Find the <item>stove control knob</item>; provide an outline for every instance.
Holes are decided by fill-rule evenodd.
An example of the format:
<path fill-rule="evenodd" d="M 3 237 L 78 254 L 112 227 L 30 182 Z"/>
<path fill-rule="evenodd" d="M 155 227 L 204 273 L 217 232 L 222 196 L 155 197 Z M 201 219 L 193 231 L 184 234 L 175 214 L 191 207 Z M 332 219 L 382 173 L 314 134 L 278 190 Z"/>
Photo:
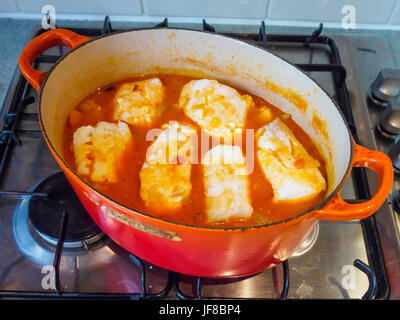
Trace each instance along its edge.
<path fill-rule="evenodd" d="M 400 191 L 398 191 L 396 195 L 395 194 L 393 201 L 394 199 L 393 204 L 394 208 L 397 213 L 400 213 Z"/>
<path fill-rule="evenodd" d="M 389 158 L 391 159 L 394 171 L 394 173 L 399 174 L 400 174 L 400 143 L 395 143 L 390 149 L 388 153 Z"/>
<path fill-rule="evenodd" d="M 376 105 L 384 107 L 388 106 L 389 102 L 394 98 L 398 96 L 400 92 L 400 70 L 395 69 L 391 69 L 383 68 L 379 73 L 374 81 L 371 86 L 370 98 Z"/>
<path fill-rule="evenodd" d="M 392 110 L 390 113 L 383 118 L 378 126 L 378 130 L 384 137 L 394 139 L 398 138 L 400 134 L 400 110 Z"/>

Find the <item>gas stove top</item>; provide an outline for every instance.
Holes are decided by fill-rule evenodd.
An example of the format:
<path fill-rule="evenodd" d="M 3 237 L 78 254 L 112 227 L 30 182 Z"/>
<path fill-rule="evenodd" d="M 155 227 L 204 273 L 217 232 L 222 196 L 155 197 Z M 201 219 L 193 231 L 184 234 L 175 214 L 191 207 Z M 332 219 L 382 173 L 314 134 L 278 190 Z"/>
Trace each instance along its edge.
<path fill-rule="evenodd" d="M 272 269 L 250 277 L 229 279 L 197 278 L 169 271 L 143 261 L 121 248 L 96 227 L 75 197 L 44 141 L 38 123 L 38 94 L 24 79 L 17 68 L 1 112 L 3 122 L 0 134 L 0 270 L 0 297 L 21 297 L 157 299 L 258 298 L 275 299 L 356 298 L 375 299 L 400 298 L 400 292 L 395 283 L 400 283 L 399 218 L 392 204 L 397 197 L 398 179 L 394 185 L 391 197 L 373 217 L 361 221 L 345 222 L 333 222 L 321 221 L 297 250 L 293 257 Z M 395 135 L 385 139 L 376 128 L 397 104 L 392 99 L 380 107 L 370 97 L 370 87 L 380 70 L 397 68 L 385 39 L 365 36 L 322 35 L 322 25 L 310 35 L 266 34 L 265 25 L 261 24 L 259 33 L 250 34 L 222 32 L 249 42 L 263 46 L 309 73 L 336 101 L 343 111 L 356 141 L 367 147 L 388 153 L 397 141 Z M 355 169 L 342 192 L 342 196 L 349 201 L 362 201 L 369 198 L 377 184 L 376 177 L 362 169 Z M 59 47 L 48 50 L 35 61 L 35 68 L 43 71 L 48 69 L 69 49 Z M 112 32 L 111 22 L 106 17 L 103 29 L 70 28 L 73 32 L 92 37 Z M 203 30 L 216 32 L 212 26 L 203 21 Z M 168 27 L 168 21 L 164 20 L 155 27 Z M 37 28 L 31 33 L 33 37 L 44 31 Z"/>

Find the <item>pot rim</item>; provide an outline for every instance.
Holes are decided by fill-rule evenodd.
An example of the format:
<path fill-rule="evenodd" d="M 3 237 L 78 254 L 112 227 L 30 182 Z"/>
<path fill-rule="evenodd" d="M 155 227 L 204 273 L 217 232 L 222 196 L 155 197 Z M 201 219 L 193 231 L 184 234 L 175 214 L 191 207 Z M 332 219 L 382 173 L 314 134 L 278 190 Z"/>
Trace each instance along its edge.
<path fill-rule="evenodd" d="M 46 141 L 52 152 L 72 174 L 76 178 L 85 185 L 92 191 L 111 202 L 135 214 L 141 215 L 145 218 L 154 219 L 166 223 L 186 227 L 200 229 L 227 231 L 245 231 L 251 229 L 258 229 L 276 226 L 281 224 L 285 224 L 309 215 L 313 212 L 322 208 L 332 200 L 335 195 L 339 192 L 348 179 L 352 166 L 352 162 L 354 155 L 354 141 L 349 127 L 343 113 L 338 105 L 323 87 L 322 87 L 308 75 L 298 67 L 285 59 L 269 51 L 265 48 L 256 44 L 246 42 L 228 35 L 208 31 L 174 27 L 164 27 L 160 28 L 154 27 L 139 28 L 117 31 L 109 34 L 105 34 L 87 41 L 73 48 L 61 57 L 57 61 L 46 74 L 39 92 L 38 108 L 39 122 L 42 132 Z M 200 226 L 182 223 L 157 217 L 150 214 L 139 211 L 129 207 L 109 197 L 96 189 L 79 176 L 65 161 L 56 150 L 50 140 L 42 120 L 42 113 L 41 102 L 44 89 L 52 71 L 66 58 L 75 51 L 86 45 L 95 41 L 123 33 L 127 33 L 139 31 L 149 31 L 151 30 L 173 30 L 189 32 L 204 33 L 219 37 L 227 38 L 232 41 L 240 43 L 268 53 L 290 65 L 306 76 L 320 89 L 324 92 L 336 108 L 345 124 L 350 142 L 350 150 L 351 156 L 345 173 L 337 187 L 323 200 L 315 206 L 310 209 L 295 216 L 287 219 L 261 225 L 237 227 Z"/>

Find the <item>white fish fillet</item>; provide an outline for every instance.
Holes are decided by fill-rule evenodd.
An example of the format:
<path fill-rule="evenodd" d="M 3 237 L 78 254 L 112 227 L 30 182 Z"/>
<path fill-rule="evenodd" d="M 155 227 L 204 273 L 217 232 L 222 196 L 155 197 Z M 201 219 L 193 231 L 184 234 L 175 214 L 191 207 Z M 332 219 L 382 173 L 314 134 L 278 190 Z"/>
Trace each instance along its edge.
<path fill-rule="evenodd" d="M 221 84 L 215 80 L 201 79 L 203 80 L 193 80 L 189 82 L 183 87 L 179 100 L 179 107 L 183 109 L 186 115 L 194 121 L 211 136 L 222 138 L 227 141 L 226 144 L 230 144 L 236 132 L 240 133 L 245 123 L 246 115 L 248 109 L 253 102 L 251 97 L 247 95 L 241 95 L 234 89 L 228 86 Z"/>
<path fill-rule="evenodd" d="M 205 200 L 207 218 L 209 222 L 213 222 L 225 220 L 231 218 L 248 218 L 253 214 L 253 209 L 250 203 L 249 194 L 248 177 L 246 169 L 245 160 L 239 147 L 226 145 L 218 145 L 205 153 L 203 160 Z"/>
<path fill-rule="evenodd" d="M 319 169 L 320 165 L 318 161 L 310 156 L 306 150 L 296 138 L 291 130 L 278 118 L 258 130 L 256 134 L 258 150 L 257 155 L 260 164 L 266 177 L 272 185 L 274 196 L 273 200 L 276 202 L 283 201 L 308 199 L 317 195 L 326 189 L 326 182 Z"/>
<path fill-rule="evenodd" d="M 190 179 L 191 173 L 191 164 L 194 158 L 194 138 L 196 138 L 196 131 L 193 127 L 172 122 L 158 136 L 155 141 L 151 144 L 146 153 L 146 159 L 140 172 L 140 195 L 146 205 L 158 209 L 175 209 L 179 208 L 189 199 L 192 187 Z"/>
<path fill-rule="evenodd" d="M 85 176 L 89 176 L 93 181 L 100 182 L 117 182 L 116 167 L 117 163 L 123 151 L 132 140 L 131 132 L 127 124 L 123 122 L 114 123 L 100 122 L 94 127 L 89 125 L 78 128 L 74 133 L 73 137 L 73 141 L 75 160 L 78 174 Z"/>
<path fill-rule="evenodd" d="M 161 111 L 161 109 L 157 108 L 163 100 L 164 94 L 164 86 L 159 78 L 153 78 L 151 79 L 122 84 L 117 91 L 114 98 L 114 120 L 121 120 L 133 125 L 147 125 L 151 124 Z"/>

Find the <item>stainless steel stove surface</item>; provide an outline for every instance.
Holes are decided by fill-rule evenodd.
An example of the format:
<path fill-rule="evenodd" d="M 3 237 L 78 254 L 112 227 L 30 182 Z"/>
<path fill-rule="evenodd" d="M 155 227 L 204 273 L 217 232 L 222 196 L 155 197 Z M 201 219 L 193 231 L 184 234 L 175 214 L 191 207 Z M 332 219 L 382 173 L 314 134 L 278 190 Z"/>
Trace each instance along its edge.
<path fill-rule="evenodd" d="M 31 216 L 41 212 L 28 213 L 32 202 L 46 201 L 46 190 L 39 192 L 37 187 L 47 178 L 60 170 L 50 153 L 42 137 L 37 119 L 37 92 L 24 81 L 17 69 L 2 111 L 4 122 L 0 136 L 0 194 L 0 297 L 81 297 L 102 298 L 106 297 L 135 298 L 203 298 L 207 297 L 244 298 L 298 298 L 302 299 L 319 298 L 400 298 L 399 245 L 399 226 L 398 215 L 393 211 L 391 202 L 387 201 L 375 217 L 364 221 L 342 222 L 320 222 L 308 238 L 288 261 L 272 269 L 250 277 L 235 279 L 201 279 L 175 273 L 150 264 L 137 258 L 100 233 L 70 242 L 64 239 L 70 225 L 63 223 L 62 209 L 57 213 L 59 217 L 57 231 L 61 238 L 47 237 L 35 228 Z M 372 106 L 367 99 L 371 84 L 381 68 L 397 68 L 385 40 L 366 36 L 320 36 L 318 29 L 312 36 L 264 35 L 262 26 L 260 35 L 236 35 L 245 40 L 266 45 L 267 49 L 304 69 L 341 105 L 347 96 L 346 86 L 340 81 L 346 74 L 342 71 L 347 70 L 346 82 L 358 138 L 362 145 L 387 152 L 394 143 L 378 137 L 375 128 L 385 108 Z M 357 174 L 346 184 L 342 192 L 343 198 L 353 200 L 361 198 L 359 187 L 363 175 Z M 36 61 L 36 68 L 46 71 L 57 60 L 64 49 L 54 48 L 49 50 Z M 102 30 L 72 29 L 77 32 L 92 36 L 99 36 Z M 372 194 L 376 184 L 375 177 L 368 173 L 369 187 Z M 336 52 L 328 39 L 333 39 L 339 51 L 343 68 Z M 392 190 L 397 191 L 399 187 L 397 179 Z M 210 25 L 204 24 L 205 29 L 212 29 Z"/>

